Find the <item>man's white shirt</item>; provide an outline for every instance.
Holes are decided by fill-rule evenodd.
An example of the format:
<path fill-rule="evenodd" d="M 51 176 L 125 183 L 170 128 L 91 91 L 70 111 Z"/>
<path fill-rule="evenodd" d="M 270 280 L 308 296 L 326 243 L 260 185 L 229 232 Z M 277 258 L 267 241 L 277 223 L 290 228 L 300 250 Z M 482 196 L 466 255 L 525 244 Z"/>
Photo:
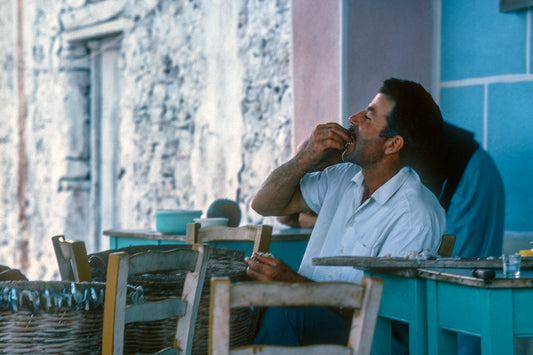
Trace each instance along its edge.
<path fill-rule="evenodd" d="M 341 256 L 406 256 L 409 252 L 430 249 L 435 255 L 446 227 L 445 214 L 437 199 L 421 182 L 416 172 L 408 167 L 404 167 L 392 178 L 373 193 L 371 197 L 361 204 L 365 186 L 360 167 L 350 162 L 331 166 L 321 172 L 306 174 L 301 180 L 300 185 L 303 197 L 309 207 L 318 214 L 317 220 L 300 266 L 299 273 L 315 281 L 340 281 L 359 282 L 362 276 L 362 271 L 350 267 L 326 266 L 312 266 L 312 257 Z"/>

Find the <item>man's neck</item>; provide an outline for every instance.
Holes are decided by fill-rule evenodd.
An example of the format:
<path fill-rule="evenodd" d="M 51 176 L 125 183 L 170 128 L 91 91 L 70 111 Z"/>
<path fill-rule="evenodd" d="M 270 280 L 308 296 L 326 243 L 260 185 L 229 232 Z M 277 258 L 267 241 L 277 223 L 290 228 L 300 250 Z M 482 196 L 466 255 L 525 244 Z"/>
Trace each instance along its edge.
<path fill-rule="evenodd" d="M 377 165 L 371 168 L 363 169 L 361 171 L 364 177 L 365 183 L 365 189 L 362 203 L 367 199 L 378 189 L 393 177 L 397 174 L 402 167 L 398 162 L 397 164 L 393 164 Z"/>

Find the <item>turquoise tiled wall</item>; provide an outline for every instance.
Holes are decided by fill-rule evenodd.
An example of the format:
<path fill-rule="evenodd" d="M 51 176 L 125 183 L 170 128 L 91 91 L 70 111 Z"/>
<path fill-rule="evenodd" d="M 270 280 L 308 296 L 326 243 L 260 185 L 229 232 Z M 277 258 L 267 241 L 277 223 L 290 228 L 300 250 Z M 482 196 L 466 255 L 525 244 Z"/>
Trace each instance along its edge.
<path fill-rule="evenodd" d="M 443 88 L 440 93 L 440 103 L 442 115 L 447 121 L 474 133 L 477 141 L 482 143 L 484 135 L 483 119 L 484 90 L 483 86 L 478 85 L 455 88 Z"/>
<path fill-rule="evenodd" d="M 533 191 L 532 187 L 533 181 L 533 81 L 527 82 L 493 84 L 488 87 L 488 123 L 487 145 L 492 156 L 499 168 L 505 184 L 507 209 L 506 222 L 508 229 L 517 230 L 533 230 Z"/>
<path fill-rule="evenodd" d="M 503 14 L 499 12 L 499 0 L 442 0 L 442 52 L 441 81 L 456 80 L 506 74 L 526 73 L 526 30 L 527 20 L 525 12 L 513 12 Z"/>
<path fill-rule="evenodd" d="M 533 65 L 532 53 L 527 53 L 533 46 L 533 40 L 531 34 L 531 10 L 526 10 L 503 13 L 499 13 L 499 0 L 441 0 L 441 26 L 440 105 L 445 119 L 474 132 L 478 141 L 482 144 L 493 158 L 501 173 L 504 182 L 506 194 L 506 213 L 505 230 L 510 231 L 533 232 L 533 136 L 533 76 L 530 69 Z"/>

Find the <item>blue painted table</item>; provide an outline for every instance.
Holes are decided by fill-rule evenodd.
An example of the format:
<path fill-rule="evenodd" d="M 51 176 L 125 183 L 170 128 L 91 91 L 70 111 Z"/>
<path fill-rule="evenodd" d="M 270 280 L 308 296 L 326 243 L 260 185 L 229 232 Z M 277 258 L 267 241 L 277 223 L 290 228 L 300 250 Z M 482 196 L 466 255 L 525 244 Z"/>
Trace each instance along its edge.
<path fill-rule="evenodd" d="M 513 354 L 514 348 L 513 338 L 533 338 L 533 270 L 522 270 L 519 279 L 503 278 L 501 270 L 496 270 L 496 278 L 486 282 L 482 280 L 471 276 L 472 269 L 418 269 L 418 277 L 426 280 L 427 304 L 428 346 L 429 354 L 457 354 L 457 346 L 455 332 L 461 332 L 481 337 L 482 355 Z"/>
<path fill-rule="evenodd" d="M 408 324 L 409 332 L 409 352 L 413 355 L 423 355 L 427 354 L 426 294 L 426 285 L 425 280 L 417 278 L 416 269 L 391 269 L 386 271 L 387 273 L 376 271 L 367 271 L 364 275 L 378 277 L 384 280 L 384 287 L 372 348 L 372 355 L 391 355 L 392 329 L 392 321 L 400 321 Z"/>
<path fill-rule="evenodd" d="M 522 269 L 520 278 L 515 279 L 503 278 L 501 267 L 496 269 L 502 260 L 430 260 L 421 262 L 405 260 L 388 260 L 383 258 L 347 257 L 325 257 L 312 259 L 315 265 L 344 266 L 356 266 L 361 269 L 366 269 L 365 274 L 382 278 L 384 282 L 384 289 L 373 344 L 372 355 L 391 354 L 391 321 L 396 320 L 409 323 L 409 346 L 410 354 L 457 354 L 457 332 L 480 336 L 483 355 L 513 354 L 513 338 L 533 338 L 533 280 L 532 259 L 522 260 Z M 476 264 L 480 268 L 494 268 L 497 278 L 487 281 L 471 276 Z M 438 263 L 447 265 L 447 268 L 427 268 Z M 411 263 L 420 267 L 409 266 Z"/>
<path fill-rule="evenodd" d="M 300 264 L 312 230 L 311 228 L 274 228 L 271 240 L 270 252 L 276 257 L 288 264 L 293 270 L 298 270 Z M 144 245 L 181 244 L 185 243 L 185 235 L 173 235 L 165 234 L 152 230 L 114 229 L 110 230 L 105 230 L 103 234 L 110 237 L 110 249 L 116 249 L 129 246 Z M 251 255 L 253 248 L 253 243 L 249 242 L 217 242 L 216 244 L 210 243 L 209 244 L 219 247 L 231 248 L 241 250 L 247 255 Z"/>

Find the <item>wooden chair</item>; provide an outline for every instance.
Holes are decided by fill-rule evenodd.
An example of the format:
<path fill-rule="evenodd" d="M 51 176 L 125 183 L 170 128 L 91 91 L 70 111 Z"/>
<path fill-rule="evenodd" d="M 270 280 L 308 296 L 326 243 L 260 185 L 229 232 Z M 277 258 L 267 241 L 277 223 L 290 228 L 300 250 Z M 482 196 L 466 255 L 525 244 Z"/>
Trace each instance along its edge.
<path fill-rule="evenodd" d="M 453 250 L 455 241 L 455 235 L 443 234 L 441 244 L 438 251 L 438 255 L 441 257 L 451 257 L 452 255 Z"/>
<path fill-rule="evenodd" d="M 79 241 L 65 240 L 64 236 L 60 235 L 51 237 L 62 281 L 74 281 L 79 282 L 84 281 L 91 282 L 92 278 L 85 244 L 83 241 Z"/>
<path fill-rule="evenodd" d="M 192 349 L 193 335 L 200 298 L 208 261 L 209 247 L 205 245 L 195 244 L 191 250 L 180 249 L 165 251 L 149 251 L 136 254 L 130 256 L 123 252 L 109 254 L 107 273 L 104 314 L 102 354 L 123 354 L 125 324 L 142 321 L 156 321 L 179 315 L 173 348 L 165 349 L 158 353 L 171 354 L 190 354 Z M 175 270 L 187 270 L 182 295 L 155 302 L 148 302 L 130 305 L 126 305 L 126 293 L 128 276 L 161 272 L 168 272 Z"/>
<path fill-rule="evenodd" d="M 230 278 L 211 278 L 209 339 L 209 354 L 215 355 L 228 354 L 350 354 L 366 355 L 370 353 L 371 347 L 383 290 L 383 282 L 380 278 L 364 277 L 360 285 L 346 282 L 288 283 L 271 282 L 267 283 L 257 282 L 246 282 L 230 284 Z M 310 307 L 317 306 L 354 308 L 354 312 L 348 346 L 332 345 L 321 345 L 302 347 L 284 347 L 260 345 L 252 345 L 229 350 L 229 331 L 230 309 L 249 306 L 274 307 L 292 306 L 297 307 Z"/>
<path fill-rule="evenodd" d="M 268 252 L 270 247 L 273 226 L 265 225 L 250 225 L 239 227 L 217 226 L 209 226 L 201 228 L 200 223 L 191 223 L 187 225 L 186 238 L 186 244 L 219 242 L 236 241 L 234 242 L 250 241 L 254 242 L 253 252 Z"/>

